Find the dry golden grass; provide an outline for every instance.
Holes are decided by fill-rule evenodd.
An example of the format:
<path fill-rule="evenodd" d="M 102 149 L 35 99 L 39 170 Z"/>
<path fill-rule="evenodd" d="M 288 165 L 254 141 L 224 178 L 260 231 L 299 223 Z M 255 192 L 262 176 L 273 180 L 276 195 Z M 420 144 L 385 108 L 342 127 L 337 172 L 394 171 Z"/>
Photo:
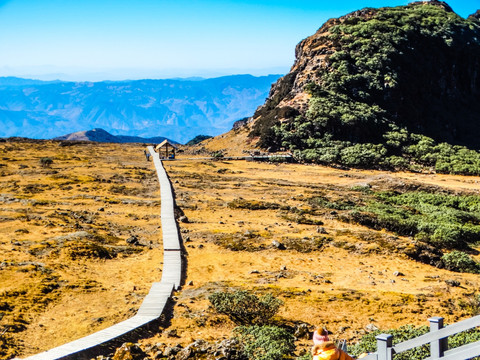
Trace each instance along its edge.
<path fill-rule="evenodd" d="M 317 219 L 323 221 L 327 235 L 317 234 L 317 225 L 302 225 L 286 219 L 283 210 L 254 210 L 231 208 L 227 204 L 235 199 L 268 202 L 300 208 L 304 207 L 308 197 L 318 193 L 341 198 L 353 197 L 352 187 L 370 185 L 374 189 L 416 183 L 478 193 L 480 185 L 474 177 L 353 170 L 347 171 L 312 165 L 251 163 L 243 161 L 177 161 L 166 163 L 166 169 L 174 185 L 178 204 L 184 211 L 191 223 L 180 223 L 188 255 L 187 285 L 178 294 L 178 301 L 171 327 L 176 329 L 180 337 L 176 340 L 162 334 L 144 343 L 162 342 L 187 344 L 194 339 L 216 340 L 229 337 L 235 325 L 226 318 L 217 315 L 209 309 L 208 295 L 215 291 L 231 289 L 249 289 L 259 294 L 271 292 L 285 302 L 277 321 L 290 323 L 304 322 L 313 326 L 324 325 L 334 333 L 334 338 L 347 338 L 351 343 L 363 335 L 368 324 L 373 324 L 380 328 L 395 328 L 404 324 L 425 325 L 430 316 L 444 316 L 447 322 L 453 322 L 470 315 L 462 305 L 478 290 L 479 275 L 454 273 L 413 261 L 401 250 L 412 246 L 412 240 L 392 234 L 338 221 L 327 213 Z M 304 253 L 292 250 L 279 250 L 272 247 L 272 241 L 311 239 L 320 236 L 331 238 L 320 250 Z M 238 248 L 238 244 L 252 246 L 250 250 L 231 251 L 225 247 Z M 449 287 L 444 280 L 460 280 L 461 287 Z M 405 275 L 395 277 L 396 270 Z"/>
<path fill-rule="evenodd" d="M 449 323 L 470 315 L 462 305 L 479 287 L 478 275 L 453 273 L 410 260 L 401 250 L 413 245 L 413 240 L 339 221 L 327 211 L 313 219 L 323 222 L 327 234 L 317 233 L 317 225 L 298 224 L 292 214 L 280 209 L 253 210 L 229 207 L 228 203 L 234 200 L 258 201 L 303 209 L 309 196 L 320 194 L 343 198 L 356 195 L 350 188 L 369 184 L 373 189 L 417 182 L 422 184 L 478 193 L 480 185 L 474 177 L 351 170 L 347 171 L 311 165 L 253 163 L 242 161 L 218 161 L 184 160 L 165 163 L 175 190 L 177 203 L 191 222 L 180 224 L 188 261 L 186 284 L 177 294 L 171 326 L 180 334 L 178 338 L 168 337 L 165 332 L 144 340 L 144 344 L 163 342 L 188 344 L 194 339 L 217 340 L 230 337 L 235 324 L 209 310 L 208 295 L 218 290 L 249 289 L 259 294 L 270 292 L 285 302 L 276 321 L 289 323 L 304 322 L 313 325 L 325 325 L 337 338 L 358 339 L 365 331 L 365 326 L 372 323 L 381 328 L 397 327 L 403 324 L 425 325 L 427 318 L 434 315 L 444 316 Z M 89 144 L 61 147 L 56 142 L 0 143 L 0 182 L 2 205 L 0 212 L 1 290 L 0 294 L 1 330 L 10 327 L 5 335 L 9 342 L 3 349 L 6 357 L 16 354 L 24 356 L 59 345 L 108 326 L 133 315 L 153 282 L 160 280 L 162 260 L 158 185 L 152 163 L 145 162 L 142 145 Z M 324 242 L 319 249 L 305 253 L 293 250 L 277 250 L 271 241 L 300 242 L 313 238 Z M 111 259 L 100 259 L 78 246 L 86 243 L 94 243 L 117 255 Z M 41 168 L 39 159 L 50 156 L 54 161 L 51 168 Z M 144 246 L 128 245 L 124 240 L 136 234 Z M 445 280 L 460 280 L 461 287 L 447 286 Z M 92 235 L 86 238 L 78 234 L 83 231 Z M 404 276 L 394 276 L 395 271 L 403 272 Z"/>
<path fill-rule="evenodd" d="M 145 161 L 142 145 L 91 144 L 87 143 L 61 147 L 58 142 L 0 142 L 1 166 L 0 189 L 2 205 L 0 212 L 0 250 L 2 255 L 0 267 L 0 304 L 2 315 L 0 331 L 6 330 L 3 339 L 3 358 L 14 354 L 25 356 L 57 346 L 109 326 L 133 315 L 153 282 L 161 278 L 160 216 L 158 183 L 152 164 Z M 133 235 L 137 236 L 140 242 L 138 246 L 127 244 L 125 240 Z M 51 167 L 42 167 L 40 159 L 47 157 L 53 160 Z M 97 249 L 101 249 L 113 258 L 105 259 Z"/>

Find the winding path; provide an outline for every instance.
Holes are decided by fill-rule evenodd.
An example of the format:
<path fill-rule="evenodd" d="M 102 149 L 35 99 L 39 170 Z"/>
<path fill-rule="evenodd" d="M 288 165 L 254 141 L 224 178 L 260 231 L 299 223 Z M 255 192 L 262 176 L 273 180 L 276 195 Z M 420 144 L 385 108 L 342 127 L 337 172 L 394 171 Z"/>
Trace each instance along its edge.
<path fill-rule="evenodd" d="M 161 281 L 153 283 L 149 292 L 143 301 L 136 315 L 129 319 L 82 338 L 41 353 L 26 358 L 26 360 L 86 359 L 90 359 L 97 354 L 101 353 L 103 349 L 119 346 L 131 336 L 146 329 L 152 324 L 158 321 L 164 310 L 166 305 L 174 290 L 180 287 L 182 279 L 182 250 L 177 226 L 174 214 L 174 199 L 172 187 L 162 163 L 157 154 L 150 145 L 148 149 L 152 156 L 160 184 L 161 200 L 161 218 L 164 254 L 163 268 Z"/>

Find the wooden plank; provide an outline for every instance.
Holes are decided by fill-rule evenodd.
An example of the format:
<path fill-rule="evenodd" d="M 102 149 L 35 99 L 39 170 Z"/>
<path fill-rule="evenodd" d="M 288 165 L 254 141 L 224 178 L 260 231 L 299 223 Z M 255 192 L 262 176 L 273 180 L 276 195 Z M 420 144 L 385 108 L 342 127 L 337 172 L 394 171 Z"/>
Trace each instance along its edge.
<path fill-rule="evenodd" d="M 150 145 L 148 149 L 151 153 L 156 170 L 160 185 L 161 203 L 161 217 L 162 229 L 163 247 L 167 250 L 181 250 L 180 239 L 174 213 L 174 202 L 173 191 L 168 176 L 158 155 Z"/>
<path fill-rule="evenodd" d="M 162 274 L 161 282 L 172 283 L 174 284 L 175 289 L 179 288 L 181 281 L 182 268 L 181 255 L 181 251 L 164 251 L 164 260 Z"/>
<path fill-rule="evenodd" d="M 144 315 L 159 317 L 163 312 L 165 306 L 169 299 L 172 294 L 174 287 L 174 283 L 163 282 L 158 283 L 154 283 L 151 288 L 149 292 L 143 301 L 137 313 L 137 316 L 146 316 Z"/>

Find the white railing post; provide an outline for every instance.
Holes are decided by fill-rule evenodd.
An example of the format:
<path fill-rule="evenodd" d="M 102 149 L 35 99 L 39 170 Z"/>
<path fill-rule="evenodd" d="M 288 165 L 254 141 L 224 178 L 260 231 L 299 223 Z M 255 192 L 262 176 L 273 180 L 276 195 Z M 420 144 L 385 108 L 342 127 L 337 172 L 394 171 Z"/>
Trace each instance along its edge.
<path fill-rule="evenodd" d="M 448 338 L 439 339 L 435 340 L 430 343 L 431 359 L 438 359 L 443 357 L 448 345 Z M 430 323 L 430 332 L 434 332 L 443 328 L 444 324 L 443 322 L 444 318 L 440 317 L 433 317 L 428 319 Z"/>
<path fill-rule="evenodd" d="M 392 344 L 393 336 L 389 334 L 381 334 L 377 336 L 376 335 L 377 343 L 377 353 L 378 355 L 377 359 L 380 360 L 392 360 L 392 356 L 393 352 Z"/>

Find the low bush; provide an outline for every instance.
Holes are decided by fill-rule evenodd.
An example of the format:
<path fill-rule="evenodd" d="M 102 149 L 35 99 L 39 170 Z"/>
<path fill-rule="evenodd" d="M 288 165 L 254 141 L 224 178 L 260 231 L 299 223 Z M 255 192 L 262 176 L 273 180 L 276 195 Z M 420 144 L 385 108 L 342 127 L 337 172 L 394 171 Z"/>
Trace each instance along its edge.
<path fill-rule="evenodd" d="M 404 236 L 413 236 L 418 240 L 432 245 L 442 249 L 463 249 L 476 242 L 480 235 L 480 197 L 472 195 L 462 196 L 443 194 L 437 194 L 420 191 L 400 193 L 389 191 L 372 193 L 371 197 L 366 194 L 364 198 L 356 204 L 350 205 L 351 211 L 339 217 L 348 221 L 352 221 L 376 229 L 386 229 Z M 323 202 L 325 206 L 337 209 L 336 203 Z M 322 202 L 321 198 L 314 201 L 318 204 Z M 364 206 L 361 202 L 366 202 Z"/>
<path fill-rule="evenodd" d="M 274 209 L 280 209 L 281 205 L 276 203 L 264 202 L 257 200 L 248 200 L 240 198 L 238 199 L 234 199 L 226 205 L 230 208 L 235 209 L 261 210 Z"/>
<path fill-rule="evenodd" d="M 241 327 L 237 327 L 234 331 L 238 340 L 243 343 L 245 355 L 250 359 L 255 360 L 272 360 L 293 359 L 292 355 L 295 349 L 294 337 L 291 333 L 284 329 L 276 326 L 251 326 L 247 327 L 243 326 Z"/>
<path fill-rule="evenodd" d="M 216 292 L 212 294 L 208 298 L 213 307 L 218 313 L 226 315 L 234 322 L 237 324 L 242 325 L 266 324 L 278 311 L 283 302 L 279 299 L 269 294 L 259 297 L 247 291 L 239 290 L 234 292 Z"/>
<path fill-rule="evenodd" d="M 39 161 L 41 167 L 48 168 L 53 164 L 53 160 L 51 158 L 47 157 L 41 157 Z"/>
<path fill-rule="evenodd" d="M 84 243 L 73 243 L 66 246 L 67 255 L 73 260 L 81 258 L 98 259 L 111 259 L 116 256 L 114 253 L 105 247 L 91 242 Z"/>
<path fill-rule="evenodd" d="M 480 272 L 480 264 L 477 262 L 467 254 L 464 252 L 455 250 L 451 252 L 443 255 L 442 258 L 443 263 L 446 269 L 453 271 L 459 272 L 478 273 Z"/>
<path fill-rule="evenodd" d="M 319 236 L 318 237 L 306 238 L 291 238 L 287 237 L 282 239 L 282 242 L 287 250 L 293 250 L 297 251 L 301 253 L 308 253 L 321 250 L 325 245 L 333 240 L 331 237 Z"/>

